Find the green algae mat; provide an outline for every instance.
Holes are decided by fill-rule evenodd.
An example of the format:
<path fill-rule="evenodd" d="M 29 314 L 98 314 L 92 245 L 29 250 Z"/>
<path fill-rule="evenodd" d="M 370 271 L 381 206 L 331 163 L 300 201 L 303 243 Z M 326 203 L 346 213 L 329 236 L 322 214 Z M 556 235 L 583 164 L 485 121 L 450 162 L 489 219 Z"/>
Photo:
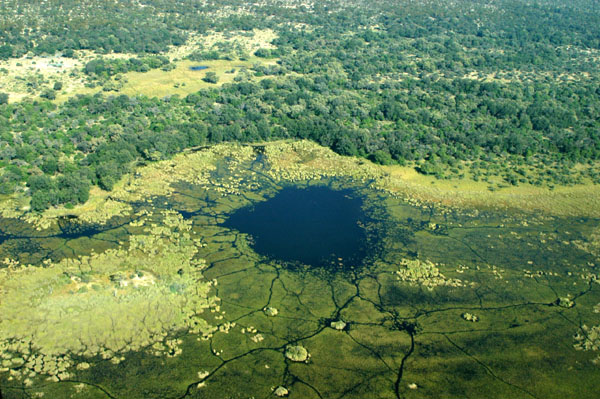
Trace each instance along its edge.
<path fill-rule="evenodd" d="M 388 176 L 380 168 L 356 159 L 340 157 L 307 141 L 246 146 L 222 145 L 183 154 L 174 159 L 142 167 L 83 213 L 53 217 L 28 214 L 5 202 L 0 228 L 0 398 L 9 398 L 388 398 L 595 398 L 600 381 L 600 223 L 599 219 L 506 209 L 453 207 L 415 200 L 407 192 L 392 191 Z M 263 240 L 272 220 L 285 217 L 290 229 L 273 236 L 293 241 L 286 257 Z M 299 212 L 313 212 L 326 201 L 335 201 L 298 234 Z M 340 256 L 309 256 L 334 243 Z M 267 206 L 291 193 L 296 193 L 276 206 Z M 232 223 L 245 212 L 245 223 Z M 340 224 L 345 214 L 352 224 Z"/>

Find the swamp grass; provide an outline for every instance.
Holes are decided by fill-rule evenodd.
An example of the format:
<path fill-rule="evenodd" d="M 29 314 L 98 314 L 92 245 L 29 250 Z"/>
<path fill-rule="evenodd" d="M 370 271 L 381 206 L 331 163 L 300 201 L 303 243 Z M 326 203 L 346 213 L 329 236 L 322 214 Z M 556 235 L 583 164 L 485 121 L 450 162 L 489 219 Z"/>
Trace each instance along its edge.
<path fill-rule="evenodd" d="M 0 373 L 0 390 L 5 398 L 45 397 L 116 398 L 272 398 L 275 387 L 286 386 L 290 398 L 426 398 L 435 397 L 538 398 L 595 398 L 600 369 L 593 361 L 598 352 L 575 350 L 573 336 L 584 325 L 600 325 L 600 316 L 594 309 L 600 301 L 598 281 L 597 234 L 599 221 L 594 218 L 487 208 L 445 207 L 434 202 L 415 204 L 379 186 L 376 169 L 360 169 L 351 159 L 337 164 L 317 148 L 298 144 L 281 144 L 258 154 L 252 147 L 242 147 L 235 158 L 236 147 L 222 147 L 190 155 L 165 174 L 156 164 L 140 172 L 140 180 L 122 186 L 113 196 L 131 207 L 130 214 L 103 221 L 104 230 L 88 237 L 60 237 L 61 229 L 53 224 L 41 232 L 29 225 L 29 238 L 7 238 L 0 246 L 4 258 L 21 251 L 21 263 L 36 263 L 50 257 L 73 259 L 94 248 L 98 254 L 110 248 L 120 248 L 143 232 L 144 226 L 135 226 L 142 219 L 161 226 L 165 208 L 185 219 L 199 259 L 206 261 L 197 283 L 212 282 L 212 294 L 221 299 L 216 306 L 198 316 L 219 330 L 205 339 L 186 328 L 168 330 L 164 341 L 177 340 L 178 355 L 171 357 L 148 348 L 124 353 L 118 364 L 99 357 L 74 357 L 75 361 L 90 363 L 88 370 L 69 369 L 70 378 L 51 383 L 41 374 L 27 382 L 7 372 Z M 365 200 L 363 210 L 373 221 L 366 228 L 378 250 L 361 268 L 342 270 L 309 267 L 264 257 L 254 251 L 249 236 L 222 225 L 235 210 L 274 197 L 285 185 L 328 187 L 333 190 L 350 189 Z M 424 264 L 439 275 L 429 285 L 400 279 L 399 270 L 413 267 L 416 274 Z M 294 362 L 284 357 L 287 346 L 302 346 L 311 355 L 306 362 Z M 19 226 L 5 219 L 2 229 L 28 235 L 27 222 Z M 341 332 L 331 327 L 331 322 L 341 320 L 348 324 Z M 161 178 L 164 184 L 144 184 L 144 178 Z M 129 217 L 133 223 L 122 226 L 115 221 Z M 477 316 L 477 322 L 465 320 L 465 312 Z M 265 313 L 266 307 L 278 309 L 274 317 Z M 445 284 L 460 279 L 460 286 Z M 28 244 L 19 248 L 20 239 Z"/>

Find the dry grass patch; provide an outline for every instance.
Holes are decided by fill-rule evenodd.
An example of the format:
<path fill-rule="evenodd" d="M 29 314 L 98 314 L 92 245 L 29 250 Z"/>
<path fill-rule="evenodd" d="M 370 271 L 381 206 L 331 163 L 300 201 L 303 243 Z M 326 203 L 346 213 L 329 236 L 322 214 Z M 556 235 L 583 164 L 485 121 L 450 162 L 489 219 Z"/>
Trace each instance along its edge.
<path fill-rule="evenodd" d="M 82 71 L 85 62 L 79 59 L 60 57 L 23 57 L 18 59 L 12 59 L 0 62 L 0 91 L 9 94 L 9 101 L 14 102 L 29 98 L 38 97 L 44 90 L 52 88 L 55 82 L 63 82 L 63 88 L 60 94 L 75 91 L 84 86 L 84 77 Z"/>
<path fill-rule="evenodd" d="M 387 166 L 383 169 L 389 174 L 389 180 L 387 188 L 424 202 L 435 203 L 451 206 L 468 207 L 477 207 L 503 209 L 514 208 L 529 211 L 542 211 L 548 214 L 564 216 L 585 216 L 596 217 L 600 216 L 600 185 L 586 184 L 570 186 L 557 186 L 553 189 L 525 184 L 500 188 L 496 188 L 494 192 L 490 192 L 488 182 L 478 182 L 467 178 L 461 179 L 439 180 L 432 176 L 426 176 L 419 173 L 412 167 Z"/>

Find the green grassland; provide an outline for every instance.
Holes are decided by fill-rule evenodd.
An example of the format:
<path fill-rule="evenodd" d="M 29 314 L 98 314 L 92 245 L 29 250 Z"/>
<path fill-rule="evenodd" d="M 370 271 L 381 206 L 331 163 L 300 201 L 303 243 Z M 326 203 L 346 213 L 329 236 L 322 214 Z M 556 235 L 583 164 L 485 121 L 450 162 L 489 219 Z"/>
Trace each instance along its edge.
<path fill-rule="evenodd" d="M 254 57 L 246 61 L 236 60 L 213 60 L 196 62 L 187 60 L 174 63 L 176 68 L 170 71 L 154 70 L 147 72 L 131 72 L 123 75 L 124 85 L 115 92 L 129 96 L 144 95 L 150 97 L 160 97 L 178 95 L 182 97 L 200 90 L 233 82 L 236 76 L 241 74 L 251 75 L 249 71 L 255 63 L 263 64 L 264 60 Z M 210 83 L 203 80 L 207 72 L 214 72 L 219 80 L 216 84 Z M 208 66 L 207 70 L 197 71 L 190 70 L 190 67 L 197 65 Z M 269 60 L 268 62 L 274 64 L 276 60 Z"/>

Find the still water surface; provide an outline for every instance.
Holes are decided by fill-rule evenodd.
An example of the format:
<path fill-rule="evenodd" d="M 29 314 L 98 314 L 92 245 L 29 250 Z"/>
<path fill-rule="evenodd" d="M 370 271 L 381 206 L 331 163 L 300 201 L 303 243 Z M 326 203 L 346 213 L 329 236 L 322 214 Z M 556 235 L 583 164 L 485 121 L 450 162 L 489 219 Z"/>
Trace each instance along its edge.
<path fill-rule="evenodd" d="M 267 257 L 288 262 L 299 262 L 309 266 L 320 267 L 341 263 L 358 265 L 363 261 L 367 252 L 366 243 L 366 231 L 360 226 L 366 218 L 362 209 L 363 201 L 350 190 L 333 190 L 327 187 L 288 187 L 283 189 L 274 197 L 250 207 L 243 208 L 231 215 L 224 225 L 250 235 L 253 239 L 253 247 L 256 252 Z"/>

